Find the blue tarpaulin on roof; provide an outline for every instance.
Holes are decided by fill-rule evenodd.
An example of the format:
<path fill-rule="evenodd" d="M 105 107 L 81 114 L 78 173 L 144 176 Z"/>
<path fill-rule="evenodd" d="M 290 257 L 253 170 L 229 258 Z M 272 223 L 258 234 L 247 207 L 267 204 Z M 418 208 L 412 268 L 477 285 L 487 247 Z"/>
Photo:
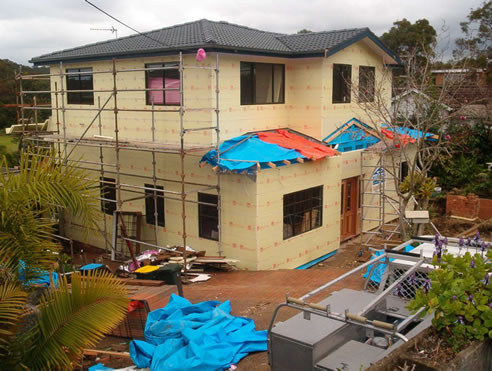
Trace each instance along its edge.
<path fill-rule="evenodd" d="M 220 160 L 220 164 L 217 163 L 217 151 L 213 149 L 202 157 L 201 162 L 205 161 L 213 166 L 219 166 L 220 170 L 241 171 L 252 167 L 256 167 L 259 162 L 262 168 L 268 168 L 266 163 L 271 162 L 278 166 L 284 166 L 282 160 L 287 160 L 293 162 L 298 158 L 306 158 L 295 150 L 283 148 L 277 145 L 260 140 L 256 135 L 244 135 L 226 141 L 220 145 L 219 150 L 221 153 Z M 230 161 L 232 160 L 241 160 L 239 161 Z"/>
<path fill-rule="evenodd" d="M 357 119 L 353 118 L 322 140 L 329 145 L 339 145 L 335 148 L 341 152 L 345 152 L 367 148 L 374 144 L 378 143 L 380 139 L 370 134 L 359 126 L 369 129 L 371 128 Z M 360 126 L 354 125 L 355 123 L 359 124 Z M 335 135 L 340 132 L 341 134 Z M 333 137 L 333 139 L 329 139 Z"/>
<path fill-rule="evenodd" d="M 425 134 L 425 138 L 428 140 L 432 141 L 436 141 L 435 137 L 434 139 L 434 134 L 431 133 L 424 133 L 421 131 L 416 130 L 405 127 L 395 127 L 389 128 L 388 125 L 387 125 L 383 123 L 381 127 L 385 128 L 390 131 L 395 131 L 396 129 L 397 134 L 402 135 L 407 135 L 413 138 L 413 139 L 417 139 L 421 138 Z"/>
<path fill-rule="evenodd" d="M 130 343 L 130 354 L 137 367 L 144 368 L 149 367 L 151 371 L 164 370 L 171 371 L 178 370 L 201 371 L 223 370 L 238 362 L 250 352 L 267 351 L 267 331 L 256 331 L 253 320 L 247 318 L 231 316 L 230 302 L 207 301 L 192 305 L 188 300 L 172 294 L 167 306 L 149 313 L 145 328 L 145 335 L 146 341 L 134 340 Z"/>

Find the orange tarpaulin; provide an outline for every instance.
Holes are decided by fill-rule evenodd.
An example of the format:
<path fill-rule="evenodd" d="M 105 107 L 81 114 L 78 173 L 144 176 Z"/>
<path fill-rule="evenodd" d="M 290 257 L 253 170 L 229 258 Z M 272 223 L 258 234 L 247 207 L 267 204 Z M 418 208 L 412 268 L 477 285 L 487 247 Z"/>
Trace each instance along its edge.
<path fill-rule="evenodd" d="M 336 150 L 321 144 L 316 143 L 298 135 L 291 133 L 286 130 L 277 130 L 274 132 L 258 132 L 257 135 L 259 139 L 265 142 L 271 143 L 287 149 L 294 149 L 307 158 L 312 159 L 321 159 L 325 157 L 330 157 L 339 153 Z"/>
<path fill-rule="evenodd" d="M 400 148 L 400 144 L 404 146 L 409 143 L 415 143 L 416 141 L 417 140 L 409 135 L 402 134 L 398 134 L 398 142 L 400 143 L 396 143 L 395 146 L 396 148 Z M 381 133 L 386 137 L 389 139 L 393 140 L 395 133 L 387 129 L 381 129 Z"/>

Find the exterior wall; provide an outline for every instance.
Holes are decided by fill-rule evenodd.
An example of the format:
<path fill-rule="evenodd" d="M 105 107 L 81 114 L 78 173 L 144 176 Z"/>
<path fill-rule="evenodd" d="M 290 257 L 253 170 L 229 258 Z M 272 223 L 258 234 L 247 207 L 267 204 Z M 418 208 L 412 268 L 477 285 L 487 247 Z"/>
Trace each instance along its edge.
<path fill-rule="evenodd" d="M 198 205 L 192 202 L 186 205 L 187 244 L 197 250 L 205 250 L 208 255 L 223 255 L 240 260 L 239 267 L 253 270 L 293 268 L 338 249 L 340 236 L 340 181 L 345 177 L 360 175 L 360 155 L 358 151 L 342 158 L 350 162 L 350 166 L 343 166 L 341 156 L 318 161 L 264 170 L 258 173 L 256 181 L 245 175 L 221 174 L 222 247 L 220 252 L 218 242 L 200 238 L 198 234 Z M 360 118 L 361 112 L 354 103 L 345 105 L 331 105 L 331 80 L 333 63 L 353 63 L 353 78 L 357 77 L 358 65 L 377 65 L 376 79 L 382 70 L 379 60 L 361 43 L 357 43 L 329 58 L 288 59 L 224 54 L 220 56 L 220 109 L 221 139 L 225 140 L 252 131 L 288 127 L 320 139 L 354 116 Z M 93 67 L 94 90 L 108 90 L 94 95 L 96 109 L 99 97 L 101 106 L 108 100 L 105 111 L 100 115 L 101 129 L 95 110 L 88 111 L 86 105 L 67 105 L 65 96 L 65 107 L 78 109 L 65 111 L 66 134 L 70 138 L 78 138 L 94 119 L 85 137 L 92 140 L 95 135 L 115 137 L 114 98 L 109 99 L 113 85 L 113 74 L 97 73 L 113 69 L 111 60 L 86 63 L 66 64 L 64 68 Z M 241 61 L 249 61 L 285 64 L 285 104 L 240 106 L 240 78 L 239 67 Z M 323 214 L 321 227 L 283 241 L 283 195 L 323 184 Z M 150 142 L 152 137 L 152 116 L 143 91 L 119 91 L 117 97 L 119 138 L 121 142 Z M 179 194 L 165 194 L 165 226 L 156 228 L 142 220 L 142 241 L 164 245 L 182 245 L 182 208 Z M 185 70 L 183 85 L 186 108 L 215 108 L 215 83 L 214 70 Z M 120 150 L 121 183 L 141 187 L 152 182 L 152 159 L 151 152 Z M 69 237 L 104 248 L 104 220 L 106 220 L 106 240 L 112 241 L 112 216 L 103 215 L 97 229 L 88 231 L 76 218 L 67 218 L 63 227 Z M 179 107 L 155 106 L 159 111 L 154 114 L 156 142 L 178 146 L 180 125 L 178 112 L 165 112 Z M 180 192 L 180 159 L 178 155 L 157 153 L 156 158 L 156 176 L 168 180 L 156 182 L 166 190 Z M 216 176 L 208 165 L 201 169 L 197 164 L 203 152 L 186 156 L 186 181 L 216 185 Z M 132 90 L 145 88 L 145 71 L 133 71 L 117 73 L 117 89 Z M 184 116 L 184 128 L 213 127 L 215 117 L 213 110 L 186 112 Z M 176 57 L 148 57 L 135 59 L 122 59 L 115 61 L 116 69 L 142 69 L 149 63 L 176 61 Z M 212 145 L 215 140 L 215 131 L 194 131 L 185 135 L 185 145 Z M 78 146 L 71 158 L 99 162 L 99 148 Z M 145 216 L 145 204 L 142 198 L 124 202 L 122 210 L 140 212 Z M 115 164 L 115 150 L 104 149 L 104 164 Z M 120 193 L 124 201 L 143 195 L 142 189 L 136 193 L 125 190 Z M 53 90 L 65 86 L 66 82 L 56 77 L 51 80 Z M 212 52 L 201 65 L 215 67 L 215 56 Z M 105 177 L 116 178 L 115 167 L 105 166 Z M 194 56 L 185 55 L 184 65 L 197 66 Z M 83 165 L 94 170 L 91 174 L 97 180 L 100 175 L 98 165 Z M 188 199 L 197 200 L 196 192 L 189 192 Z M 149 110 L 149 112 L 127 112 L 126 109 Z M 52 66 L 51 73 L 59 73 L 59 66 Z M 54 102 L 58 99 L 61 108 L 62 96 L 52 96 Z M 55 130 L 56 119 L 52 121 L 48 130 Z M 62 121 L 63 111 L 58 111 L 59 120 Z M 187 186 L 186 192 L 198 187 Z"/>
<path fill-rule="evenodd" d="M 328 253 L 338 248 L 340 224 L 340 158 L 335 157 L 323 160 L 264 170 L 258 173 L 256 181 L 244 175 L 226 174 L 221 175 L 222 229 L 222 255 L 239 260 L 238 268 L 256 270 L 290 268 L 294 268 Z M 283 240 L 283 195 L 324 184 L 322 226 L 311 231 Z M 158 226 L 156 242 L 154 225 L 145 224 L 145 204 L 143 199 L 128 201 L 123 204 L 123 211 L 142 212 L 142 241 L 162 245 L 182 245 L 182 233 L 181 202 L 178 195 L 165 194 L 165 227 Z M 121 151 L 122 173 L 136 173 L 140 177 L 121 176 L 121 183 L 142 186 L 147 183 L 152 184 L 151 154 L 137 151 Z M 218 242 L 198 237 L 198 204 L 188 202 L 186 209 L 187 244 L 196 250 L 205 250 L 207 255 L 219 255 Z M 66 218 L 63 230 L 69 237 L 103 248 L 105 244 L 104 239 L 104 218 L 99 223 L 99 227 L 88 231 L 77 218 Z M 198 167 L 199 157 L 192 156 L 187 159 L 186 168 L 191 170 L 187 172 L 187 180 L 214 185 L 217 177 L 208 166 L 202 168 Z M 177 181 L 180 167 L 178 156 L 157 154 L 157 176 Z M 180 192 L 180 183 L 157 181 L 165 190 Z M 112 241 L 113 216 L 102 214 L 106 221 L 108 241 Z M 97 161 L 99 155 L 98 151 L 78 151 L 83 153 L 82 160 Z M 114 150 L 107 149 L 104 154 L 106 164 L 114 161 Z M 122 199 L 126 200 L 142 195 L 127 191 L 122 191 Z M 108 170 L 104 177 L 115 178 L 115 174 Z M 197 193 L 190 193 L 189 200 L 197 200 Z M 91 173 L 97 181 L 100 174 L 96 171 Z M 188 191 L 198 187 L 186 186 Z M 205 193 L 216 193 L 208 189 Z M 147 249 L 142 245 L 141 250 Z"/>
<path fill-rule="evenodd" d="M 340 160 L 337 156 L 332 158 L 261 171 L 258 175 L 257 184 L 258 213 L 257 217 L 257 244 L 258 262 L 257 269 L 262 270 L 269 269 L 292 268 L 297 267 L 335 250 L 339 248 L 340 234 Z M 287 239 L 283 240 L 283 195 L 322 185 L 323 185 L 323 202 L 322 223 L 321 227 Z"/>
<path fill-rule="evenodd" d="M 358 87 L 359 66 L 375 66 L 376 93 L 380 90 L 382 99 L 386 102 L 388 108 L 390 107 L 391 93 L 391 71 L 384 66 L 381 58 L 366 45 L 362 40 L 334 54 L 323 60 L 322 87 L 322 96 L 321 125 L 320 132 L 322 139 L 353 117 L 365 122 L 371 123 L 371 121 L 355 100 L 354 94 L 352 92 L 351 103 L 341 104 L 332 104 L 333 74 L 333 64 L 348 64 L 352 65 L 352 88 L 354 89 Z"/>
<path fill-rule="evenodd" d="M 351 64 L 354 87 L 357 82 L 359 65 L 376 66 L 376 79 L 386 83 L 381 58 L 360 41 L 327 58 L 312 58 L 292 59 L 230 54 L 221 54 L 219 65 L 221 139 L 225 140 L 252 131 L 288 127 L 321 139 L 351 118 L 356 117 L 364 121 L 364 114 L 352 97 L 352 104 L 332 104 L 332 85 L 333 63 Z M 145 88 L 145 72 L 141 71 L 117 72 L 116 86 L 119 91 L 117 96 L 119 136 L 121 140 L 151 141 L 152 106 L 146 104 L 146 95 L 144 91 L 125 91 Z M 285 64 L 285 104 L 240 105 L 240 61 Z M 215 79 L 213 70 L 185 69 L 183 82 L 184 106 L 191 109 L 203 108 L 201 111 L 186 112 L 184 116 L 184 128 L 210 127 L 215 118 Z M 105 92 L 94 93 L 94 105 L 68 105 L 64 96 L 65 107 L 71 109 L 64 112 L 68 136 L 80 136 L 95 116 L 99 97 L 101 106 L 106 102 L 113 88 L 112 61 L 93 61 L 87 62 L 64 64 L 63 69 L 73 68 L 92 67 L 94 88 Z M 164 111 L 177 110 L 177 106 L 156 106 L 159 111 L 154 115 L 156 141 L 161 142 L 179 144 L 179 113 Z M 116 70 L 142 69 L 149 63 L 177 61 L 177 56 L 147 57 L 131 59 L 119 59 L 115 61 Z M 109 111 L 102 112 L 102 135 L 114 138 L 114 99 L 110 98 L 105 108 Z M 186 144 L 206 145 L 215 142 L 215 133 L 211 130 L 186 133 Z M 215 67 L 215 54 L 211 52 L 205 62 L 197 63 L 192 55 L 184 55 L 184 65 Z M 51 85 L 52 90 L 66 88 L 66 81 L 52 76 Z M 85 136 L 89 138 L 99 134 L 97 119 Z M 62 106 L 61 94 L 56 97 L 53 93 L 52 102 L 59 101 L 58 108 Z M 51 66 L 51 74 L 59 73 L 59 65 Z M 149 110 L 149 112 L 126 112 L 125 109 Z M 55 130 L 54 120 L 49 130 Z M 59 115 L 60 122 L 63 116 L 60 110 Z M 390 91 L 388 87 L 388 106 Z"/>

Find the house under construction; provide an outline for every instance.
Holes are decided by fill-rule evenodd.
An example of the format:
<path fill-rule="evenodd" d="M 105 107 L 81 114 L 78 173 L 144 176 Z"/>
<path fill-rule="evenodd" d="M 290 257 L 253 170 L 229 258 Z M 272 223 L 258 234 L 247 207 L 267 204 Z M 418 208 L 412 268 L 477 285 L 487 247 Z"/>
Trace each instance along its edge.
<path fill-rule="evenodd" d="M 128 256 L 128 246 L 140 249 L 187 245 L 211 255 L 238 259 L 240 268 L 256 270 L 305 267 L 336 252 L 341 242 L 364 231 L 368 231 L 399 215 L 397 204 L 393 216 L 383 210 L 389 205 L 386 197 L 392 186 L 384 177 L 379 154 L 366 150 L 377 141 L 352 140 L 354 146 L 334 142 L 355 127 L 363 127 L 364 113 L 351 95 L 350 81 L 371 93 L 376 84 L 387 84 L 387 104 L 390 105 L 391 81 L 385 72 L 388 66 L 401 64 L 400 60 L 367 28 L 293 35 L 266 32 L 224 22 L 201 20 L 145 33 L 47 54 L 32 59 L 33 64 L 50 66 L 48 75 L 19 75 L 21 112 L 21 124 L 12 130 L 24 134 L 24 139 L 40 146 L 51 146 L 68 162 L 74 163 L 100 182 L 101 223 L 87 235 L 85 226 L 76 218 L 65 216 L 60 223 L 62 235 L 106 250 L 114 258 Z M 37 125 L 28 132 L 24 118 L 28 110 L 49 110 L 52 114 L 45 127 Z M 24 91 L 21 86 L 24 79 L 50 79 L 50 91 Z M 26 95 L 51 94 L 51 106 L 23 105 Z M 360 200 L 366 179 L 371 181 L 371 196 Z"/>

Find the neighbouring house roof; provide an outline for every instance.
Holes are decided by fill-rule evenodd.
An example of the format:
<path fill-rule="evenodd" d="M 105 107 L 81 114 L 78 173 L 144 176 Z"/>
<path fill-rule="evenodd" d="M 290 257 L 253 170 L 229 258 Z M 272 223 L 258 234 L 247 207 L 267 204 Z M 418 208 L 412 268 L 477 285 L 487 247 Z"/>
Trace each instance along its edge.
<path fill-rule="evenodd" d="M 443 69 L 439 70 L 431 70 L 431 73 L 438 73 L 436 74 L 442 73 L 446 74 L 457 73 L 467 73 L 472 71 L 473 70 L 467 69 Z M 473 71 L 479 72 L 484 72 L 484 70 L 482 69 L 477 69 Z"/>
<path fill-rule="evenodd" d="M 323 139 L 328 145 L 335 146 L 336 149 L 341 152 L 346 152 L 356 150 L 364 149 L 380 141 L 379 140 L 377 133 L 366 124 L 354 118 L 352 118 L 340 127 Z"/>
<path fill-rule="evenodd" d="M 200 162 L 210 164 L 216 169 L 220 169 L 222 171 L 245 172 L 253 172 L 259 169 L 265 169 L 279 167 L 288 165 L 292 163 L 299 163 L 308 160 L 318 160 L 327 157 L 335 156 L 339 153 L 322 142 L 291 129 L 278 129 L 265 131 L 249 133 L 226 141 L 219 146 L 220 161 L 217 161 L 217 152 L 215 149 L 208 152 L 203 156 Z"/>
<path fill-rule="evenodd" d="M 220 51 L 282 56 L 286 57 L 319 56 L 330 55 L 366 37 L 385 54 L 389 56 L 390 64 L 402 64 L 401 60 L 390 50 L 367 28 L 346 29 L 342 30 L 317 32 L 290 35 L 259 30 L 235 24 L 224 22 L 217 22 L 204 19 L 182 24 L 130 36 L 59 51 L 32 58 L 30 62 L 36 65 L 50 64 L 62 61 L 79 61 L 124 56 L 135 56 L 163 54 L 174 54 L 178 51 L 191 52 L 200 47 Z"/>
<path fill-rule="evenodd" d="M 431 97 L 420 90 L 415 88 L 410 89 L 406 90 L 405 91 L 391 98 L 391 103 L 395 103 L 408 96 L 415 95 L 421 96 L 425 99 L 430 102 L 437 102 L 437 100 Z M 452 111 L 454 109 L 449 106 L 443 103 L 439 103 L 442 108 L 448 111 Z"/>

